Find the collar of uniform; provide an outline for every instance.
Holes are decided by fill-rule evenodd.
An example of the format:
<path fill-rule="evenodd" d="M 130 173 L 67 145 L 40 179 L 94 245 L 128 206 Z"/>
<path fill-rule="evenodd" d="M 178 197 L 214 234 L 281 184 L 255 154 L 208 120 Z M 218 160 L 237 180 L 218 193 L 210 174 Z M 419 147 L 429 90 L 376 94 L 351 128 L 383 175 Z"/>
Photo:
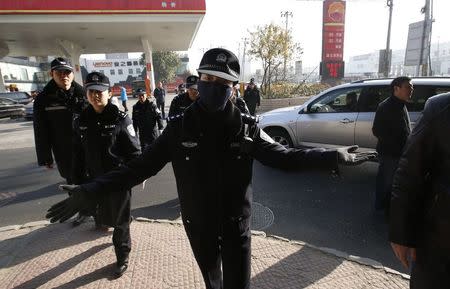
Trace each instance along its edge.
<path fill-rule="evenodd" d="M 240 133 L 242 126 L 242 121 L 241 114 L 240 110 L 231 103 L 231 101 L 228 101 L 225 108 L 223 112 L 221 112 L 211 115 L 202 109 L 198 101 L 196 101 L 191 105 L 184 111 L 183 123 L 183 132 L 188 135 L 195 137 L 197 137 L 201 134 L 202 130 L 202 126 L 209 125 L 214 125 L 219 119 L 220 121 L 220 125 L 225 129 L 225 133 L 228 137 L 232 138 L 236 136 Z"/>
<path fill-rule="evenodd" d="M 118 107 L 110 103 L 108 103 L 102 113 L 99 114 L 95 112 L 95 111 L 92 106 L 93 105 L 89 105 L 83 112 L 80 117 L 80 120 L 84 122 L 85 121 L 94 121 L 98 120 L 104 122 L 110 122 L 115 121 L 118 119 L 119 115 L 119 111 Z"/>

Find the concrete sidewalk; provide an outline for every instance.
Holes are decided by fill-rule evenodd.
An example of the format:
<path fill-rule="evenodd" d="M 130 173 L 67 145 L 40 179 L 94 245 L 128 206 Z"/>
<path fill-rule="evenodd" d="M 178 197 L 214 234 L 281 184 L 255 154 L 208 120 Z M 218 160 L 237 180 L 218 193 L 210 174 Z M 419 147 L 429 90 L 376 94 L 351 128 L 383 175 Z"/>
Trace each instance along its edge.
<path fill-rule="evenodd" d="M 120 279 L 113 279 L 113 272 L 115 257 L 111 239 L 113 231 L 105 232 L 95 231 L 93 221 L 72 229 L 71 224 L 49 224 L 45 221 L 31 223 L 20 226 L 11 226 L 0 228 L 0 288 L 143 288 L 147 289 L 172 288 L 204 288 L 201 274 L 194 259 L 182 225 L 176 222 L 157 220 L 138 219 L 131 223 L 132 247 L 129 269 Z M 329 249 L 318 248 L 308 244 L 286 240 L 278 237 L 268 236 L 260 232 L 254 232 L 252 243 L 252 288 L 347 288 L 408 288 L 408 276 L 388 269 L 373 261 L 352 256 Z"/>

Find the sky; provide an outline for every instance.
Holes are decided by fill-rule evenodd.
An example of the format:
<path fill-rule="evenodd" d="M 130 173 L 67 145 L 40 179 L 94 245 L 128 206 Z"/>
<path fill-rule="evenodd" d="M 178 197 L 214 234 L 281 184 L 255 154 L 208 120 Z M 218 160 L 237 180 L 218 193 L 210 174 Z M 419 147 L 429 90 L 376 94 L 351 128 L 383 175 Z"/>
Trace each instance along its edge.
<path fill-rule="evenodd" d="M 314 67 L 318 65 L 321 57 L 322 33 L 322 1 L 306 0 L 206 0 L 207 11 L 192 46 L 188 51 L 190 59 L 190 67 L 193 72 L 200 61 L 202 53 L 207 49 L 220 46 L 229 49 L 239 56 L 242 50 L 245 37 L 249 38 L 249 31 L 255 31 L 258 25 L 264 25 L 272 23 L 285 27 L 285 18 L 281 16 L 281 12 L 289 11 L 293 14 L 288 23 L 293 35 L 294 41 L 299 42 L 304 51 L 301 59 L 304 67 Z M 387 32 L 389 11 L 385 0 L 347 0 L 346 7 L 344 55 L 345 62 L 351 56 L 373 52 L 386 47 Z M 410 23 L 423 20 L 424 16 L 420 11 L 425 4 L 425 0 L 393 0 L 393 9 L 391 39 L 391 49 L 405 49 L 407 41 L 408 27 Z M 446 15 L 450 9 L 450 0 L 433 0 L 434 7 L 433 14 L 435 21 L 433 25 L 432 42 L 450 42 L 450 18 Z M 252 71 L 260 67 L 259 61 L 255 60 L 252 63 Z M 88 56 L 87 58 L 98 58 L 95 56 Z"/>

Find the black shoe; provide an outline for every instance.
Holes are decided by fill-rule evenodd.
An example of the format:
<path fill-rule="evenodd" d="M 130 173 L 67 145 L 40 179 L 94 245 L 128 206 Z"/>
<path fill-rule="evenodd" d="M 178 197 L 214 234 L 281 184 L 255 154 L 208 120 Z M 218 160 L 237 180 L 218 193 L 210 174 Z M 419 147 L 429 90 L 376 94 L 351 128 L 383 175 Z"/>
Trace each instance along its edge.
<path fill-rule="evenodd" d="M 114 273 L 115 277 L 118 278 L 122 276 L 128 268 L 128 259 L 127 259 L 123 262 L 117 262 L 116 267 Z"/>
<path fill-rule="evenodd" d="M 78 216 L 76 218 L 72 223 L 72 224 L 74 227 L 78 226 L 82 223 L 84 223 L 87 219 L 89 217 L 82 215 L 78 214 Z"/>

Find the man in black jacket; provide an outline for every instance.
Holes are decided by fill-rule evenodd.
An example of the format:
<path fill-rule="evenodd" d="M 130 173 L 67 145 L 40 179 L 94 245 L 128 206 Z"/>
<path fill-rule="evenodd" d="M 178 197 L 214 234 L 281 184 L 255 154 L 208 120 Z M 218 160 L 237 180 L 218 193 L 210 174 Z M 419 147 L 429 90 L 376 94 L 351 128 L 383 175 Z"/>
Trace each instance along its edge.
<path fill-rule="evenodd" d="M 431 97 L 427 102 L 421 118 L 416 124 L 408 140 L 395 175 L 393 183 L 390 216 L 390 229 L 389 236 L 394 253 L 405 267 L 411 269 L 411 275 L 410 288 L 420 289 L 449 288 L 450 284 L 450 128 L 450 93 Z"/>
<path fill-rule="evenodd" d="M 138 133 L 142 151 L 148 146 L 161 134 L 158 132 L 164 128 L 161 113 L 154 102 L 149 100 L 146 96 L 145 90 L 140 88 L 135 91 L 138 96 L 138 102 L 133 106 L 132 117 L 134 129 Z"/>
<path fill-rule="evenodd" d="M 244 100 L 247 105 L 251 115 L 255 115 L 257 105 L 259 108 L 260 104 L 260 93 L 254 82 L 254 79 L 252 78 L 246 89 L 244 93 Z"/>
<path fill-rule="evenodd" d="M 338 163 L 349 164 L 357 164 L 373 157 L 370 153 L 364 155 L 351 153 L 354 147 L 334 150 L 317 149 L 305 150 L 288 150 L 274 141 L 257 126 L 255 118 L 244 114 L 229 100 L 233 84 L 239 80 L 239 63 L 237 57 L 230 51 L 220 48 L 214 48 L 205 53 L 197 70 L 201 77 L 198 83 L 199 99 L 186 109 L 183 116 L 172 118 L 163 133 L 141 157 L 130 162 L 121 168 L 80 186 L 64 186 L 63 188 L 72 192 L 72 196 L 49 209 L 47 216 L 52 221 L 64 221 L 81 208 L 85 197 L 89 194 L 96 194 L 114 189 L 126 189 L 158 173 L 168 162 L 172 162 L 177 184 L 182 220 L 194 254 L 208 289 L 230 288 L 239 289 L 250 287 L 251 234 L 250 229 L 252 193 L 250 187 L 253 159 L 257 159 L 265 165 L 286 169 L 316 169 L 330 171 L 337 168 Z"/>
<path fill-rule="evenodd" d="M 74 76 L 73 69 L 67 59 L 59 57 L 51 61 L 51 73 L 52 79 L 37 96 L 34 102 L 34 127 L 35 143 L 38 165 L 45 166 L 50 169 L 54 166 L 53 155 L 56 162 L 61 177 L 65 178 L 68 183 L 71 183 L 70 176 L 72 157 L 70 147 L 71 149 L 73 134 L 73 120 L 75 116 L 79 114 L 86 104 L 85 93 L 83 87 L 74 81 Z"/>
<path fill-rule="evenodd" d="M 153 94 L 156 100 L 156 104 L 157 106 L 160 110 L 162 114 L 163 119 L 165 119 L 165 98 L 166 92 L 163 86 L 162 82 L 159 82 L 157 88 L 155 88 Z"/>
<path fill-rule="evenodd" d="M 378 140 L 376 149 L 377 149 L 379 160 L 379 165 L 376 183 L 376 187 L 375 210 L 385 210 L 386 216 L 388 216 L 390 198 L 393 176 L 397 168 L 399 159 L 402 153 L 403 148 L 410 133 L 410 121 L 406 103 L 409 102 L 413 91 L 413 86 L 409 77 L 398 77 L 391 82 L 392 96 L 379 104 L 375 116 L 372 129 L 373 134 Z"/>
<path fill-rule="evenodd" d="M 180 92 L 172 101 L 170 106 L 169 113 L 169 117 L 174 117 L 174 116 L 182 114 L 186 108 L 190 105 L 197 99 L 199 95 L 197 85 L 198 77 L 194 75 L 191 75 L 186 78 L 186 83 L 187 91 L 183 93 Z"/>

